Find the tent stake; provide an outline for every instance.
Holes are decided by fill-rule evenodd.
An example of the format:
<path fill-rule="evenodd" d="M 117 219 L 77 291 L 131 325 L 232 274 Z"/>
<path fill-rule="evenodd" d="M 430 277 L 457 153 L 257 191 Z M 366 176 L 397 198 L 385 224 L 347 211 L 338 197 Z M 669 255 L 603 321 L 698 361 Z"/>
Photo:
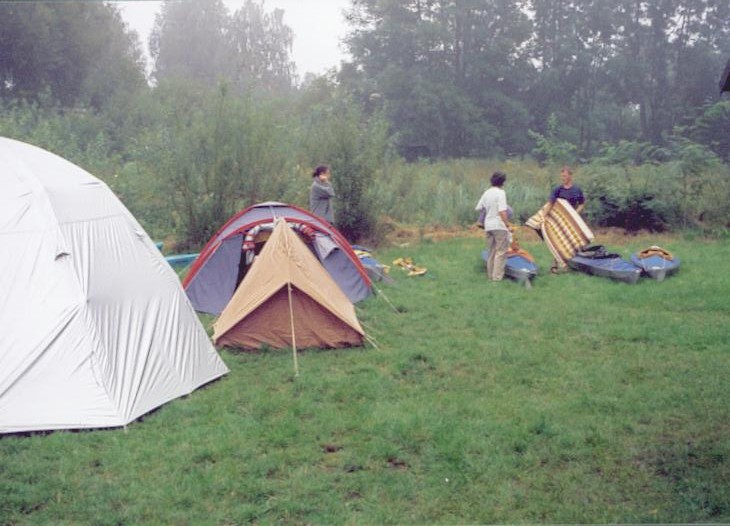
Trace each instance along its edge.
<path fill-rule="evenodd" d="M 383 289 L 379 289 L 373 282 L 373 287 L 376 291 L 378 296 L 382 296 L 383 298 L 386 302 L 393 310 L 396 314 L 401 314 L 401 312 L 393 304 L 387 297 L 382 290 Z"/>

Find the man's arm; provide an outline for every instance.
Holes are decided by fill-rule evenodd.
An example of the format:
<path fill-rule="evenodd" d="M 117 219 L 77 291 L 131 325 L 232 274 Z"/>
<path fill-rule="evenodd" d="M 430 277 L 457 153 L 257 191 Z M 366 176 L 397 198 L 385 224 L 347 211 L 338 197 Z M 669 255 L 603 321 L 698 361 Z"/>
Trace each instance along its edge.
<path fill-rule="evenodd" d="M 328 184 L 324 184 L 317 182 L 312 186 L 312 195 L 313 199 L 328 199 L 334 197 L 335 195 L 332 185 Z"/>
<path fill-rule="evenodd" d="M 509 222 L 509 221 L 506 209 L 505 211 L 499 211 L 498 213 L 503 222 L 507 228 L 508 230 L 512 231 L 513 227 Z"/>

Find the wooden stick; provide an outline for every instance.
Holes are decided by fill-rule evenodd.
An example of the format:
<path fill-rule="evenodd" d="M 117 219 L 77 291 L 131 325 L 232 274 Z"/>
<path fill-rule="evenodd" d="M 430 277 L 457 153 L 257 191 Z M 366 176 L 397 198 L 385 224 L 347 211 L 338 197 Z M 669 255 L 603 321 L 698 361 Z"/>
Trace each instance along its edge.
<path fill-rule="evenodd" d="M 295 377 L 299 377 L 299 371 L 297 353 L 296 340 L 295 335 L 294 322 L 292 300 L 291 284 L 290 281 L 287 285 L 288 291 L 288 297 L 290 316 L 290 320 L 292 339 L 293 360 L 294 362 Z"/>
<path fill-rule="evenodd" d="M 295 377 L 299 377 L 299 372 L 296 341 L 294 323 L 291 280 L 289 275 L 287 281 L 288 302 L 290 317 L 290 323 L 292 339 L 292 347 Z M 290 256 L 290 249 L 287 236 L 287 238 L 285 238 L 287 255 Z M 275 219 L 275 225 L 280 221 L 284 219 Z"/>

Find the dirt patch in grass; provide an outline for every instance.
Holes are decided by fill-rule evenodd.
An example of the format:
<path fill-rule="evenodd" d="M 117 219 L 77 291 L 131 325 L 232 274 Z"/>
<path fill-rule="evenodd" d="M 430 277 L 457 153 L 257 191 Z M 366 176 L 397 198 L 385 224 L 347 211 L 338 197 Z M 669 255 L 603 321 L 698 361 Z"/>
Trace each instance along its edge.
<path fill-rule="evenodd" d="M 385 220 L 384 237 L 378 245 L 385 246 L 409 246 L 424 242 L 435 242 L 458 238 L 480 238 L 484 236 L 484 230 L 474 224 L 467 227 L 459 226 L 443 226 L 437 225 L 423 226 L 403 225 L 391 220 Z M 662 233 L 654 233 L 647 231 L 628 231 L 622 228 L 608 227 L 593 228 L 595 244 L 614 245 L 622 245 L 628 242 L 636 242 L 649 244 L 664 245 L 676 238 L 676 234 Z M 517 226 L 513 234 L 518 241 L 526 243 L 539 242 L 542 240 L 534 229 L 526 226 Z"/>
<path fill-rule="evenodd" d="M 630 242 L 639 242 L 643 241 L 648 244 L 657 245 L 663 245 L 668 243 L 675 239 L 677 235 L 666 233 L 656 233 L 648 231 L 628 231 L 622 228 L 608 227 L 601 227 L 593 230 L 596 243 L 607 245 L 615 244 L 620 245 Z"/>

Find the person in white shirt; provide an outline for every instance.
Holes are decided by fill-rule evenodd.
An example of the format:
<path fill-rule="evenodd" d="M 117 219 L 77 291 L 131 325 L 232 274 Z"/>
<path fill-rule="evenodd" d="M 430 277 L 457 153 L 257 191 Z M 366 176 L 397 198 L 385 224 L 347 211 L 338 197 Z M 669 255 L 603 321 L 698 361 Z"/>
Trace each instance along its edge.
<path fill-rule="evenodd" d="M 491 187 L 484 192 L 474 209 L 484 216 L 484 227 L 489 254 L 487 262 L 487 275 L 490 280 L 495 282 L 503 280 L 506 261 L 506 254 L 509 247 L 511 226 L 508 219 L 508 207 L 505 193 L 503 186 L 506 180 L 506 176 L 503 172 L 495 171 L 490 178 Z"/>

